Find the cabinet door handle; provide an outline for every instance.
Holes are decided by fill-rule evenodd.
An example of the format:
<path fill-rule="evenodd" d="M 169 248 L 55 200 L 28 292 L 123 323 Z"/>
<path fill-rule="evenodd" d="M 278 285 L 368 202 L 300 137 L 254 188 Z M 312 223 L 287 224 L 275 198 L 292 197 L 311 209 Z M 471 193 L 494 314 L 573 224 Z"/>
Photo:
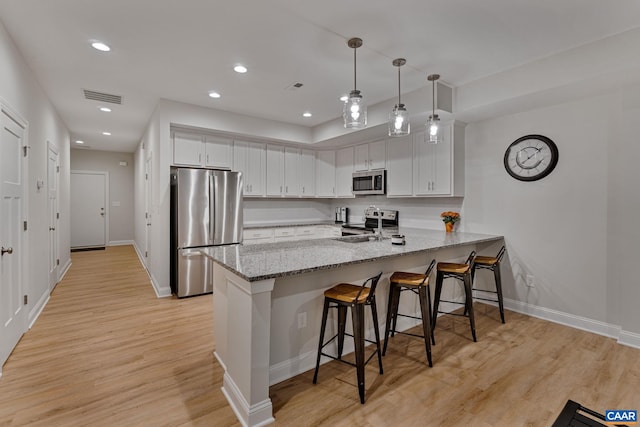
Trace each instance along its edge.
<path fill-rule="evenodd" d="M 282 193 L 282 186 L 280 186 L 280 193 Z"/>
<path fill-rule="evenodd" d="M 305 186 L 303 186 L 302 188 L 302 192 L 304 195 L 305 191 Z"/>
<path fill-rule="evenodd" d="M 201 154 L 199 154 L 199 159 L 198 161 L 200 164 L 201 160 Z"/>
<path fill-rule="evenodd" d="M 0 256 L 4 256 L 5 253 L 10 254 L 14 253 L 13 252 L 13 248 L 11 247 L 5 249 L 5 247 L 1 247 L 0 252 Z"/>
<path fill-rule="evenodd" d="M 288 186 L 286 186 L 285 189 L 285 193 L 288 193 Z"/>

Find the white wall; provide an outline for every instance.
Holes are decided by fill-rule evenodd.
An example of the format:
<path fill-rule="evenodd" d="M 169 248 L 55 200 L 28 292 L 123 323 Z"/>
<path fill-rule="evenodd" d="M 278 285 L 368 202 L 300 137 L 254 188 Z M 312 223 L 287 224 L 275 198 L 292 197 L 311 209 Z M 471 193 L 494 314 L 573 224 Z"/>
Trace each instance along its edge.
<path fill-rule="evenodd" d="M 109 219 L 109 229 L 108 244 L 120 244 L 134 241 L 134 155 L 130 153 L 109 152 L 83 149 L 71 149 L 71 170 L 102 171 L 109 173 L 109 193 L 107 202 Z M 126 166 L 120 165 L 120 162 L 125 162 Z M 115 202 L 120 206 L 114 206 Z"/>
<path fill-rule="evenodd" d="M 640 97 L 636 96 L 633 108 L 622 105 L 620 97 L 628 88 L 614 94 L 589 98 L 531 111 L 473 123 L 466 128 L 466 193 L 462 213 L 467 228 L 475 231 L 504 235 L 508 248 L 508 259 L 515 280 L 504 288 L 505 297 L 514 301 L 519 308 L 540 313 L 550 310 L 591 320 L 590 327 L 612 335 L 619 335 L 608 326 L 619 325 L 624 332 L 640 333 L 640 319 L 629 301 L 637 301 L 640 296 L 637 277 L 631 271 L 637 249 L 633 244 L 639 238 L 633 219 L 640 216 L 640 207 L 634 172 L 634 156 L 640 155 L 633 127 L 633 118 L 637 116 Z M 519 182 L 508 176 L 503 167 L 504 153 L 509 144 L 520 136 L 534 133 L 544 134 L 556 142 L 560 153 L 558 166 L 551 175 L 537 182 Z M 534 275 L 536 286 L 530 289 L 525 283 L 527 273 Z M 612 230 L 620 218 L 625 226 L 624 231 Z M 622 111 L 624 117 L 615 116 Z"/>
<path fill-rule="evenodd" d="M 28 121 L 28 138 L 27 143 L 30 147 L 28 155 L 27 206 L 28 210 L 26 216 L 29 226 L 27 233 L 27 241 L 28 247 L 26 289 L 29 296 L 29 325 L 34 320 L 44 305 L 50 293 L 48 278 L 48 262 L 42 261 L 48 259 L 49 222 L 47 205 L 48 201 L 46 186 L 39 190 L 35 187 L 37 180 L 47 181 L 47 142 L 50 142 L 58 148 L 60 167 L 59 196 L 60 219 L 58 224 L 60 273 L 70 264 L 69 235 L 69 197 L 70 179 L 69 132 L 1 23 L 0 23 L 0 99 Z"/>

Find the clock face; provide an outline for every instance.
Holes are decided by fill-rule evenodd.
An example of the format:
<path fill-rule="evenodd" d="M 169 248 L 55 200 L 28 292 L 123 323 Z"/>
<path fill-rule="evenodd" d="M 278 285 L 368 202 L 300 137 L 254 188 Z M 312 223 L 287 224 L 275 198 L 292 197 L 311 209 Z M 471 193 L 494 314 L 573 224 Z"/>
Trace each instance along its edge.
<path fill-rule="evenodd" d="M 558 149 L 555 143 L 550 139 L 541 135 L 529 135 L 516 139 L 507 149 L 504 156 L 504 165 L 507 172 L 514 178 L 523 181 L 533 181 L 541 179 L 550 174 L 557 164 L 558 160 Z"/>

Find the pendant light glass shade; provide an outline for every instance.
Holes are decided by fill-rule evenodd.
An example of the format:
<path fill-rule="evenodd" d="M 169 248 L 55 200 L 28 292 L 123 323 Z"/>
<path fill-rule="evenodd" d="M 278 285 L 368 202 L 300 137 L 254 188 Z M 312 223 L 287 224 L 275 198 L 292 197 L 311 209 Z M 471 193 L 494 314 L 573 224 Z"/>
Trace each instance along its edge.
<path fill-rule="evenodd" d="M 409 117 L 405 105 L 401 103 L 400 76 L 400 67 L 406 63 L 406 60 L 402 58 L 393 60 L 392 64 L 398 68 L 398 102 L 390 114 L 388 124 L 388 135 L 392 137 L 399 137 L 407 135 L 410 133 L 410 128 Z"/>
<path fill-rule="evenodd" d="M 350 93 L 348 98 L 343 107 L 343 113 L 344 127 L 356 129 L 366 127 L 367 121 L 367 109 L 360 92 L 357 88 L 356 71 L 356 49 L 362 46 L 363 41 L 359 38 L 352 38 L 347 43 L 349 47 L 354 49 L 354 88 Z"/>
<path fill-rule="evenodd" d="M 425 141 L 429 143 L 436 144 L 442 140 L 442 135 L 439 116 L 435 112 L 436 99 L 436 95 L 435 82 L 441 77 L 437 74 L 432 74 L 427 77 L 428 80 L 432 82 L 432 113 L 429 117 L 426 124 L 426 128 Z"/>

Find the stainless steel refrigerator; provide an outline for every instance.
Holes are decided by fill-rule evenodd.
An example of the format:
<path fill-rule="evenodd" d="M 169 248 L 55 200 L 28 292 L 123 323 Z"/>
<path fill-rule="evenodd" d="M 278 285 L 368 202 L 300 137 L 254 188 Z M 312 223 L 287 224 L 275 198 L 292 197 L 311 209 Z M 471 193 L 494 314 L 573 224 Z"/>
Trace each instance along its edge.
<path fill-rule="evenodd" d="M 171 286 L 172 292 L 180 298 L 190 296 L 211 293 L 213 289 L 212 261 L 198 253 L 202 247 L 241 243 L 243 234 L 242 173 L 221 170 L 186 168 L 171 168 Z"/>

